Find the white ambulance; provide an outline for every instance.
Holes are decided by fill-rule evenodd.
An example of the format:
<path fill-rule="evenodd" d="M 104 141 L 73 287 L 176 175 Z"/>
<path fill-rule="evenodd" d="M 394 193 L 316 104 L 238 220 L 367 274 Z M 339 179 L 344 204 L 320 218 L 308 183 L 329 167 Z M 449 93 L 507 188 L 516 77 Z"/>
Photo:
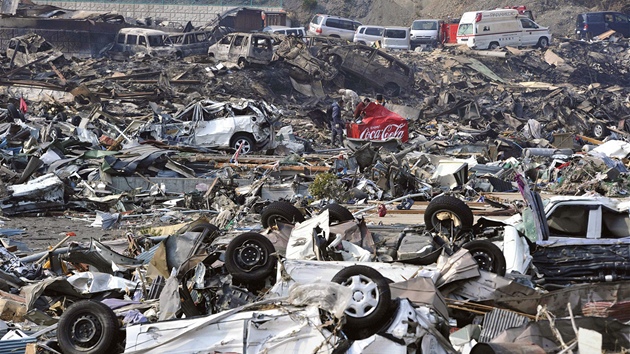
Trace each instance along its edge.
<path fill-rule="evenodd" d="M 540 26 L 526 16 L 519 15 L 518 10 L 512 9 L 497 9 L 497 10 L 466 12 L 461 17 L 457 34 L 457 43 L 465 44 L 474 49 L 494 49 L 498 47 L 509 46 L 537 46 L 543 48 L 547 47 L 551 40 L 551 34 L 548 28 Z"/>

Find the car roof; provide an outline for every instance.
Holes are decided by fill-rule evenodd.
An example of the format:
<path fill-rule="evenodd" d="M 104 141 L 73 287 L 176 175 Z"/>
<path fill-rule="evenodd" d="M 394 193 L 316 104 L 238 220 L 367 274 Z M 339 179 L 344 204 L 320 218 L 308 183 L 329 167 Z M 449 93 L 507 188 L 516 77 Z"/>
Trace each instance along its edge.
<path fill-rule="evenodd" d="M 169 33 L 163 31 L 152 29 L 141 28 L 129 27 L 131 28 L 126 28 L 120 29 L 119 33 L 126 34 L 135 34 L 154 35 L 169 35 Z"/>
<path fill-rule="evenodd" d="M 359 21 L 348 18 L 338 16 L 334 15 L 320 14 L 315 15 L 318 16 L 324 16 L 330 18 L 346 20 L 354 22 L 359 22 Z"/>

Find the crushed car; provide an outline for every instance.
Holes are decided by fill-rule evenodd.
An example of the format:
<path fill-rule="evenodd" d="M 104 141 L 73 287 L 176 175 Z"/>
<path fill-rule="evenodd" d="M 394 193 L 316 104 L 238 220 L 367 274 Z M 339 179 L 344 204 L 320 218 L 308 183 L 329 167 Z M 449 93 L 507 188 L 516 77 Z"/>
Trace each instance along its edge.
<path fill-rule="evenodd" d="M 274 125 L 280 117 L 281 111 L 266 102 L 258 102 L 251 100 L 243 100 L 232 102 L 220 102 L 209 100 L 203 100 L 193 103 L 173 116 L 162 113 L 157 115 L 158 121 L 150 121 L 140 128 L 137 133 L 140 138 L 151 140 L 161 140 L 174 145 L 178 144 L 213 148 L 232 149 L 244 154 L 267 147 L 273 148 L 275 140 L 275 130 Z"/>
<path fill-rule="evenodd" d="M 308 47 L 302 38 L 294 36 L 286 36 L 277 47 L 275 52 L 278 57 L 282 58 L 284 62 L 289 64 L 301 71 L 309 77 L 318 80 L 331 80 L 335 78 L 338 73 L 337 68 L 333 67 L 327 63 L 310 54 Z"/>
<path fill-rule="evenodd" d="M 63 57 L 63 53 L 52 46 L 53 45 L 40 35 L 33 33 L 22 36 L 15 37 L 10 40 L 6 50 L 6 57 L 10 59 L 15 65 L 22 66 L 35 62 L 43 61 L 48 62 L 52 62 L 61 57 Z"/>

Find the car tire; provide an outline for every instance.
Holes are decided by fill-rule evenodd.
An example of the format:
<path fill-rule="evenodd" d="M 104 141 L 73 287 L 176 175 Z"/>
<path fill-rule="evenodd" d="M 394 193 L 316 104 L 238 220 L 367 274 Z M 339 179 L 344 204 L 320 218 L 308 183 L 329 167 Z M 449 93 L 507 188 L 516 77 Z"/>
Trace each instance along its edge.
<path fill-rule="evenodd" d="M 594 137 L 600 140 L 601 140 L 608 136 L 610 133 L 609 129 L 607 128 L 605 124 L 598 122 L 593 125 L 592 132 Z"/>
<path fill-rule="evenodd" d="M 243 58 L 239 58 L 237 63 L 238 63 L 239 68 L 244 69 L 248 67 L 249 65 L 248 61 L 247 60 Z"/>
<path fill-rule="evenodd" d="M 346 208 L 338 204 L 328 204 L 321 210 L 320 214 L 327 210 L 329 211 L 329 219 L 330 223 L 341 223 L 347 221 L 354 220 L 353 214 Z"/>
<path fill-rule="evenodd" d="M 500 46 L 498 42 L 491 42 L 488 47 L 489 50 L 493 50 L 499 48 Z"/>
<path fill-rule="evenodd" d="M 346 322 L 346 328 L 358 329 L 367 328 L 373 328 L 383 324 L 387 319 L 387 314 L 391 306 L 391 293 L 388 282 L 379 272 L 372 268 L 360 265 L 355 265 L 344 268 L 340 271 L 332 278 L 332 282 L 336 282 L 349 288 L 352 290 L 352 298 L 348 307 L 345 312 Z"/>
<path fill-rule="evenodd" d="M 366 339 L 378 333 L 381 333 L 387 330 L 391 325 L 396 316 L 398 309 L 400 300 L 396 299 L 391 301 L 390 308 L 387 312 L 385 318 L 374 325 L 364 328 L 355 328 L 348 326 L 343 326 L 343 331 L 347 338 L 351 340 L 361 340 Z"/>
<path fill-rule="evenodd" d="M 17 108 L 14 103 L 10 103 L 7 105 L 7 109 L 10 117 L 14 119 L 21 119 L 23 118 L 23 114 Z"/>
<path fill-rule="evenodd" d="M 384 94 L 389 97 L 395 97 L 399 95 L 400 95 L 401 90 L 399 86 L 395 83 L 390 82 L 384 85 Z"/>
<path fill-rule="evenodd" d="M 474 219 L 472 211 L 464 202 L 457 198 L 446 195 L 435 197 L 430 203 L 425 210 L 424 219 L 427 231 L 437 230 L 438 232 L 450 234 L 451 228 L 457 234 L 461 231 L 466 231 L 471 229 L 473 224 Z M 456 220 L 454 223 L 449 220 Z"/>
<path fill-rule="evenodd" d="M 201 223 L 191 227 L 188 231 L 191 232 L 206 232 L 203 241 L 204 243 L 209 244 L 213 242 L 220 234 L 220 229 L 215 225 L 208 223 Z"/>
<path fill-rule="evenodd" d="M 546 37 L 542 37 L 538 40 L 537 47 L 543 49 L 544 49 L 548 47 L 549 45 L 549 39 Z"/>
<path fill-rule="evenodd" d="M 343 63 L 343 59 L 338 55 L 336 54 L 332 54 L 327 57 L 327 62 L 332 66 L 336 68 L 340 68 Z"/>
<path fill-rule="evenodd" d="M 241 149 L 240 154 L 244 155 L 249 153 L 255 150 L 255 143 L 254 139 L 250 135 L 244 134 L 237 134 L 232 138 L 232 142 L 231 147 L 236 151 L 238 150 L 242 143 L 243 145 Z"/>
<path fill-rule="evenodd" d="M 294 224 L 305 220 L 304 216 L 299 209 L 290 203 L 282 201 L 277 201 L 270 204 L 261 211 L 261 223 L 264 228 L 275 226 L 278 221 Z"/>
<path fill-rule="evenodd" d="M 463 247 L 469 251 L 477 263 L 480 269 L 497 274 L 501 276 L 504 276 L 506 272 L 506 260 L 500 248 L 491 242 L 484 240 L 473 240 L 463 245 Z"/>
<path fill-rule="evenodd" d="M 50 128 L 47 132 L 46 140 L 47 142 L 51 142 L 57 140 L 61 138 L 61 131 L 59 127 L 50 127 Z"/>
<path fill-rule="evenodd" d="M 269 239 L 259 233 L 249 232 L 235 237 L 228 245 L 225 252 L 225 267 L 232 276 L 234 282 L 243 284 L 260 283 L 273 273 L 276 263 L 275 248 Z"/>
<path fill-rule="evenodd" d="M 102 303 L 97 301 L 86 300 L 77 302 L 72 305 L 64 311 L 58 323 L 57 334 L 58 341 L 63 353 L 68 354 L 103 354 L 116 353 L 119 342 L 120 328 L 119 322 L 115 314 L 109 307 Z"/>

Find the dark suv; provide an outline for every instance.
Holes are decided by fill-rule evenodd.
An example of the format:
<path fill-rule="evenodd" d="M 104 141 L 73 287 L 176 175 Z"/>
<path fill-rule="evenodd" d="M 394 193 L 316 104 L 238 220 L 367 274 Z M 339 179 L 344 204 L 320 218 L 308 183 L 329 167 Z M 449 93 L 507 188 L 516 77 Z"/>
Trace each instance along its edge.
<path fill-rule="evenodd" d="M 609 30 L 614 30 L 620 33 L 625 37 L 630 37 L 630 23 L 628 15 L 617 12 L 589 12 L 591 13 L 580 14 L 577 16 L 576 23 L 576 33 L 579 39 L 588 39 L 588 40 Z"/>

